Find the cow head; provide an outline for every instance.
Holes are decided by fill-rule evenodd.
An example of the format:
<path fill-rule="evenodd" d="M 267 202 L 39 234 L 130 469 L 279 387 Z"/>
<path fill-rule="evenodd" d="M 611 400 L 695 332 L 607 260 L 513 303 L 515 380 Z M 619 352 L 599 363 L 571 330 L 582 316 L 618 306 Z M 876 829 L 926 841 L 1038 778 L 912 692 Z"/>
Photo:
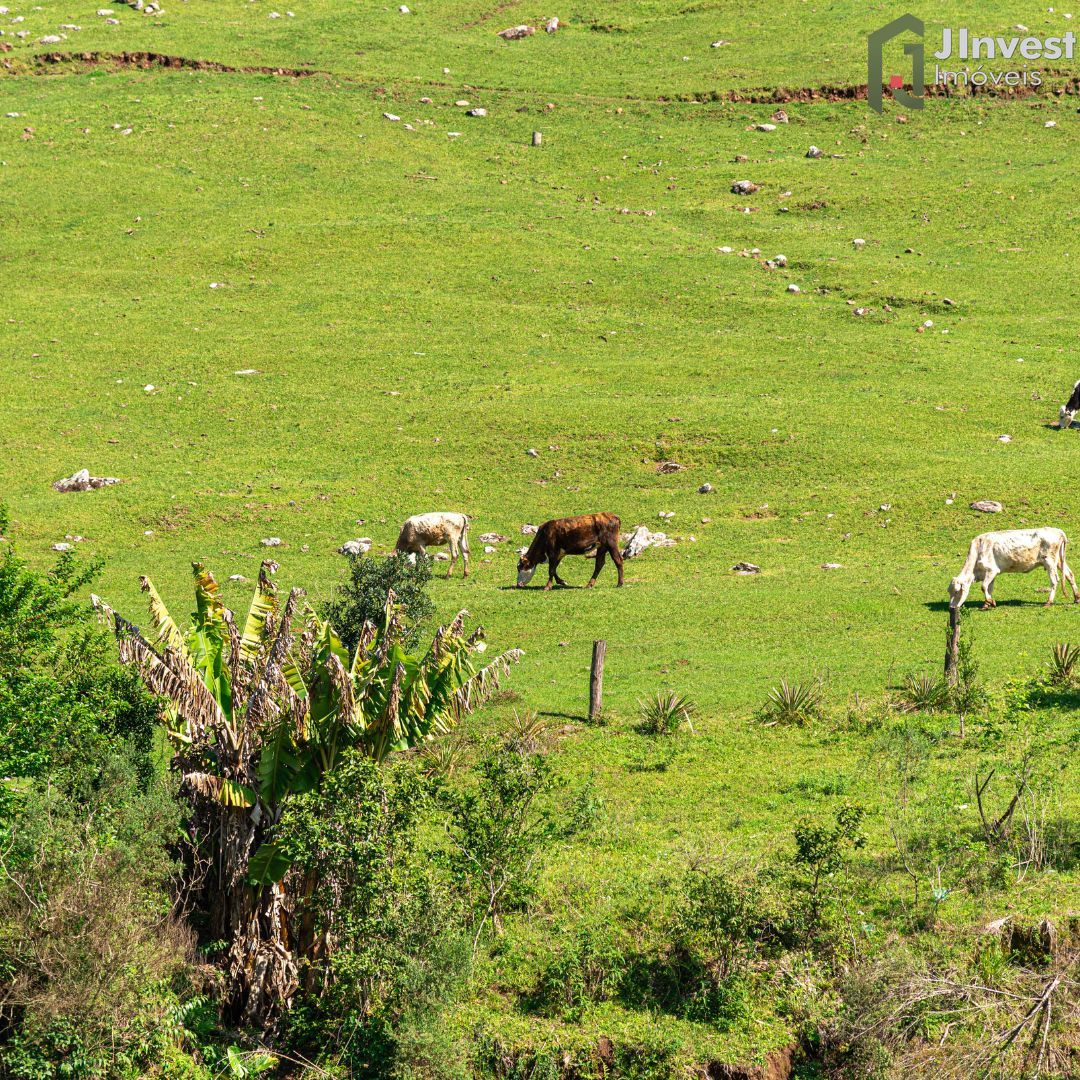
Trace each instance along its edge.
<path fill-rule="evenodd" d="M 1075 416 L 1075 410 L 1070 410 L 1067 405 L 1061 405 L 1059 413 L 1059 428 L 1063 430 L 1070 428 Z"/>
<path fill-rule="evenodd" d="M 536 570 L 536 566 L 530 563 L 527 554 L 522 554 L 519 559 L 517 570 L 517 587 L 523 587 L 529 584 Z"/>
<path fill-rule="evenodd" d="M 952 579 L 949 586 L 950 608 L 955 609 L 961 608 L 967 600 L 972 581 L 970 577 L 958 576 Z"/>

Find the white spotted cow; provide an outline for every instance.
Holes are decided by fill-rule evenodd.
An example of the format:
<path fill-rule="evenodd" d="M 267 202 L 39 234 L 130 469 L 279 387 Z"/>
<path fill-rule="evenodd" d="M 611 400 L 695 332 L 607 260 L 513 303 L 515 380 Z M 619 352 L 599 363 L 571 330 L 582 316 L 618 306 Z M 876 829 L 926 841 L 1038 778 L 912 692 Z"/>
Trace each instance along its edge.
<path fill-rule="evenodd" d="M 1067 538 L 1062 530 L 1055 528 L 1037 528 L 983 533 L 972 540 L 964 569 L 949 583 L 950 608 L 961 608 L 966 601 L 972 582 L 980 581 L 985 599 L 983 611 L 997 606 L 992 594 L 994 580 L 1000 573 L 1028 573 L 1040 565 L 1048 572 L 1051 590 L 1045 606 L 1052 607 L 1060 578 L 1064 578 L 1071 588 L 1075 602 L 1080 603 L 1080 590 L 1066 559 Z"/>
<path fill-rule="evenodd" d="M 465 514 L 452 512 L 433 512 L 411 516 L 403 525 L 396 544 L 396 551 L 400 554 L 426 554 L 427 546 L 449 545 L 451 558 L 446 577 L 451 577 L 460 550 L 463 560 L 463 576 L 468 578 L 470 553 L 468 538 L 469 517 Z"/>

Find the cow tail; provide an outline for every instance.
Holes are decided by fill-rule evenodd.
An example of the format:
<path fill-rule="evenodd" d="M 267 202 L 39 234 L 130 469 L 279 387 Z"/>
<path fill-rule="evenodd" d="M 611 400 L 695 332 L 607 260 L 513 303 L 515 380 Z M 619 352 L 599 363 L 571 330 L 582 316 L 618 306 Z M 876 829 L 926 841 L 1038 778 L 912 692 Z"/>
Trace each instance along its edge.
<path fill-rule="evenodd" d="M 1066 554 L 1068 542 L 1067 536 L 1063 532 L 1063 541 L 1060 548 L 1059 559 L 1059 572 L 1063 583 L 1065 579 L 1065 570 L 1067 563 L 1066 558 Z"/>

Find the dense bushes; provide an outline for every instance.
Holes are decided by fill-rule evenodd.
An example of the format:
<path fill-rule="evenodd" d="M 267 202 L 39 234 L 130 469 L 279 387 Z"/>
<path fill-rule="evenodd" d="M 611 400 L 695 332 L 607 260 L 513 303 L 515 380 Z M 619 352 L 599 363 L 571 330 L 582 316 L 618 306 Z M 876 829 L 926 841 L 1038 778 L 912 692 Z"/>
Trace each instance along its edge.
<path fill-rule="evenodd" d="M 138 1074 L 160 1050 L 167 1021 L 187 981 L 190 946 L 187 933 L 171 916 L 168 883 L 174 868 L 167 853 L 180 828 L 179 809 L 166 782 L 154 776 L 151 758 L 155 705 L 135 678 L 112 660 L 112 645 L 73 596 L 97 573 L 96 563 L 82 567 L 67 553 L 46 574 L 33 573 L 9 546 L 0 558 L 0 972 L 0 1072 L 35 1078 Z"/>

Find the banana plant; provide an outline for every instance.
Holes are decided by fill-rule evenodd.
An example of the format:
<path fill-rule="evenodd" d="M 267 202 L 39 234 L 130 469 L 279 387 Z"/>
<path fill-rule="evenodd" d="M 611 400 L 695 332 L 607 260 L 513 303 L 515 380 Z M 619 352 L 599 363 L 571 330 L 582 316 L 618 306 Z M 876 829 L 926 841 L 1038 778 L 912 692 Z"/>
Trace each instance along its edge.
<path fill-rule="evenodd" d="M 207 844 L 212 879 L 204 887 L 221 895 L 205 897 L 220 939 L 234 938 L 231 964 L 239 977 L 268 969 L 263 946 L 275 953 L 276 984 L 270 997 L 282 999 L 295 979 L 296 958 L 280 959 L 296 939 L 287 925 L 292 909 L 288 856 L 273 840 L 273 829 L 290 797 L 316 788 L 347 751 L 360 751 L 378 762 L 451 730 L 461 718 L 489 698 L 521 651 L 510 649 L 478 669 L 473 660 L 486 649 L 482 627 L 466 634 L 464 610 L 435 633 L 425 653 L 410 652 L 406 645 L 406 628 L 392 591 L 378 625 L 365 624 L 356 650 L 351 657 L 333 628 L 303 602 L 303 591 L 294 588 L 282 604 L 274 579 L 277 563 L 264 561 L 242 628 L 223 601 L 216 578 L 200 563 L 193 563 L 195 609 L 186 625 L 175 620 L 148 577 L 139 581 L 148 598 L 151 625 L 145 633 L 95 595 L 92 603 L 117 636 L 120 661 L 135 665 L 148 688 L 165 699 L 164 722 L 175 747 L 174 762 Z M 254 924 L 263 928 L 273 941 L 237 942 Z M 267 1000 L 266 986 L 249 988 L 252 1000 Z M 251 918 L 252 906 L 266 905 L 265 918 Z"/>

